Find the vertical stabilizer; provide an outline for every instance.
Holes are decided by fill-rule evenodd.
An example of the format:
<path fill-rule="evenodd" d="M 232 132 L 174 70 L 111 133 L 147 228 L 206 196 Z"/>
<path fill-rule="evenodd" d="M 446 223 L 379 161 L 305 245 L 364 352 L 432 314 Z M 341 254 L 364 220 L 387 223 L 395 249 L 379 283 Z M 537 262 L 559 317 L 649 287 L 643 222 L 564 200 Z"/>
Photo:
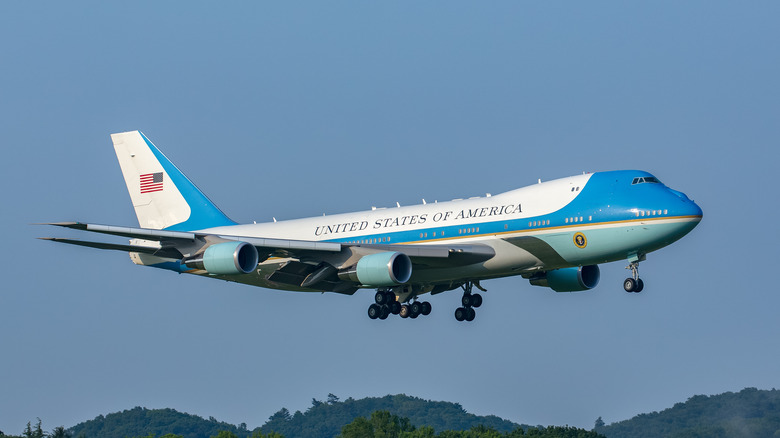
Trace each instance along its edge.
<path fill-rule="evenodd" d="M 236 224 L 228 218 L 172 163 L 139 131 L 111 134 L 115 150 L 140 226 L 144 228 L 183 230 L 189 231 Z"/>

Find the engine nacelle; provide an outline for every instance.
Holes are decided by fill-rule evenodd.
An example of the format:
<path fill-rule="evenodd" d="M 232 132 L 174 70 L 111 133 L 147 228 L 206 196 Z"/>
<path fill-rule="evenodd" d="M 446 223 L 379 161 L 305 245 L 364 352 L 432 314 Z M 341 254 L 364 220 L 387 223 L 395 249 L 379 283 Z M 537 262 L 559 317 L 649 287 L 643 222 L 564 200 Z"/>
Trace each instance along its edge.
<path fill-rule="evenodd" d="M 532 277 L 530 281 L 532 285 L 543 286 L 550 288 L 557 292 L 570 292 L 588 290 L 594 288 L 598 284 L 600 277 L 600 271 L 598 265 L 589 265 L 589 266 L 566 268 L 548 271 L 541 275 Z"/>
<path fill-rule="evenodd" d="M 257 266 L 259 259 L 258 252 L 254 246 L 245 242 L 235 242 L 226 242 L 209 245 L 199 257 L 184 261 L 186 266 L 198 269 L 203 269 L 211 274 L 230 275 L 252 273 Z"/>
<path fill-rule="evenodd" d="M 378 287 L 387 286 L 393 286 L 405 283 L 410 279 L 412 272 L 412 263 L 408 256 L 399 252 L 383 252 L 374 254 L 367 255 L 360 258 L 355 266 L 349 269 L 339 272 L 339 277 L 344 280 L 354 281 L 366 286 Z"/>

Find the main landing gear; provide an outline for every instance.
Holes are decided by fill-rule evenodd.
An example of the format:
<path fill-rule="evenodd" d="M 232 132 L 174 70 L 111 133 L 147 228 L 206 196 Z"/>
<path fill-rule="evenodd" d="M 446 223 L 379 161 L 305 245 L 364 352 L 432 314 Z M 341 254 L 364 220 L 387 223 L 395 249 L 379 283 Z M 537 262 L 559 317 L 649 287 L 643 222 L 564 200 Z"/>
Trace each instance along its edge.
<path fill-rule="evenodd" d="M 644 287 L 643 280 L 639 276 L 638 271 L 639 265 L 639 261 L 631 261 L 629 266 L 625 269 L 631 269 L 632 273 L 632 277 L 626 278 L 623 283 L 624 290 L 629 293 L 633 292 L 638 293 L 642 291 Z"/>
<path fill-rule="evenodd" d="M 375 293 L 375 303 L 370 305 L 368 309 L 368 316 L 372 319 L 387 319 L 390 314 L 398 315 L 402 318 L 410 318 L 414 319 L 421 315 L 426 316 L 430 314 L 432 310 L 432 306 L 428 301 L 420 302 L 415 300 L 410 303 L 402 304 L 398 301 L 394 292 L 380 289 Z"/>
<path fill-rule="evenodd" d="M 464 284 L 461 287 L 464 291 L 461 303 L 462 303 L 462 307 L 457 308 L 455 312 L 455 317 L 457 321 L 473 321 L 475 317 L 476 313 L 474 309 L 480 307 L 482 303 L 482 296 L 477 293 L 472 295 L 472 288 L 475 286 L 482 291 L 487 291 L 477 282 L 473 282 L 469 281 Z"/>

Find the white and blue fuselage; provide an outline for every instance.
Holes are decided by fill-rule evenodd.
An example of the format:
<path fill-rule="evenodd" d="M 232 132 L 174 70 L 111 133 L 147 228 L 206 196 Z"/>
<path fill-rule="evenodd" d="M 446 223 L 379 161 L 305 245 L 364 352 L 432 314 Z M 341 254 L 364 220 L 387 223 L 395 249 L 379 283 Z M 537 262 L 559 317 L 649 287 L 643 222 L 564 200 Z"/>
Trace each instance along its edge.
<path fill-rule="evenodd" d="M 681 238 L 695 227 L 703 216 L 699 206 L 682 193 L 669 188 L 645 171 L 611 171 L 580 175 L 540 183 L 492 196 L 391 208 L 259 224 L 231 225 L 199 230 L 209 234 L 333 242 L 355 245 L 410 244 L 441 245 L 455 243 L 487 245 L 495 250 L 495 256 L 486 261 L 459 267 L 414 270 L 410 282 L 430 283 L 493 278 L 562 268 L 583 266 L 642 257 Z M 265 287 L 285 287 L 259 277 L 250 282 Z M 272 266 L 281 263 L 277 258 L 262 262 Z"/>
<path fill-rule="evenodd" d="M 458 320 L 471 320 L 483 299 L 470 289 L 484 279 L 519 275 L 540 286 L 562 292 L 592 289 L 599 282 L 598 264 L 627 259 L 633 275 L 624 282 L 625 291 L 640 292 L 644 284 L 638 276 L 638 265 L 649 253 L 675 242 L 693 229 L 702 219 L 702 210 L 683 193 L 670 189 L 649 173 L 636 170 L 597 172 L 540 183 L 496 195 L 410 206 L 258 224 L 237 224 L 226 216 L 139 131 L 112 134 L 113 145 L 141 228 L 132 228 L 70 222 L 54 223 L 63 227 L 131 238 L 130 245 L 59 238 L 48 240 L 96 248 L 126 251 L 137 264 L 271 288 L 298 291 L 327 291 L 350 294 L 361 288 L 377 288 L 376 301 L 369 309 L 370 317 L 384 319 L 391 313 L 414 317 L 430 313 L 430 304 L 417 302 L 417 295 L 464 288 L 463 307 L 455 311 Z"/>

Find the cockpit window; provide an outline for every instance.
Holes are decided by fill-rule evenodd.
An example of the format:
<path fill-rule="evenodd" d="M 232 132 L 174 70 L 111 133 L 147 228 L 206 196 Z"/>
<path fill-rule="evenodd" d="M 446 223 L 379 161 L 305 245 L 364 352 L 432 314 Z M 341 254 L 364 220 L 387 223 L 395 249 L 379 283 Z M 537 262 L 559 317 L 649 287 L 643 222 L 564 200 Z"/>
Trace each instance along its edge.
<path fill-rule="evenodd" d="M 650 176 L 652 177 L 638 177 L 633 179 L 632 184 L 632 185 L 636 184 L 647 183 L 653 183 L 660 184 L 660 181 L 655 177 Z"/>

